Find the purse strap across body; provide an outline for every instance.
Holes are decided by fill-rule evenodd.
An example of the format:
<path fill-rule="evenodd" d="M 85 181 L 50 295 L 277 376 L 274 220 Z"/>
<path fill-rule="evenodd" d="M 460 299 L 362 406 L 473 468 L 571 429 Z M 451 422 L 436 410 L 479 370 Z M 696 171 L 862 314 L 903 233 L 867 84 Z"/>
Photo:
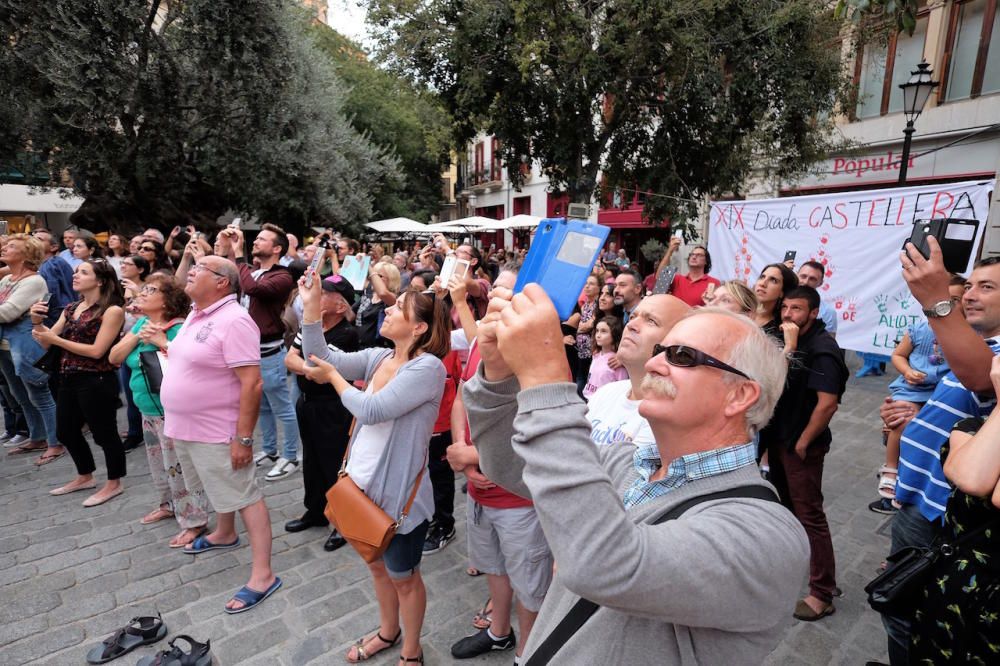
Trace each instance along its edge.
<path fill-rule="evenodd" d="M 581 597 L 553 630 L 532 654 L 525 666 L 544 666 L 549 663 L 566 642 L 585 624 L 590 617 L 600 609 L 600 605 Z M 652 524 L 656 525 L 677 518 L 691 508 L 702 503 L 719 499 L 734 498 L 749 498 L 766 500 L 775 502 L 779 501 L 774 491 L 766 486 L 756 485 L 746 485 L 694 497 L 672 508 L 656 519 Z"/>

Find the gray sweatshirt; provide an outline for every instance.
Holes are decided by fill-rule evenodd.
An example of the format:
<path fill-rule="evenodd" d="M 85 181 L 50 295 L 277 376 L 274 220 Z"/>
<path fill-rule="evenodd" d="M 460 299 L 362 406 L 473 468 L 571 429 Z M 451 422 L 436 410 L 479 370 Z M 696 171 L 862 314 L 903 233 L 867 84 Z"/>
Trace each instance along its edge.
<path fill-rule="evenodd" d="M 351 386 L 341 396 L 343 404 L 356 418 L 354 438 L 365 425 L 394 420 L 391 435 L 379 461 L 372 482 L 366 489 L 366 495 L 394 519 L 400 515 L 419 475 L 422 480 L 413 505 L 398 534 L 407 534 L 425 520 L 430 520 L 434 510 L 433 490 L 428 476 L 427 461 L 428 445 L 438 413 L 445 385 L 446 371 L 440 359 L 426 352 L 407 362 L 397 371 L 396 376 L 375 394 L 367 394 Z M 372 348 L 352 353 L 330 351 L 324 337 L 321 321 L 302 325 L 303 358 L 308 359 L 310 354 L 332 363 L 347 381 L 370 380 L 381 361 L 393 353 L 392 349 Z"/>
<path fill-rule="evenodd" d="M 555 664 L 760 664 L 777 645 L 789 623 L 808 569 L 809 547 L 804 530 L 791 512 L 775 502 L 746 498 L 718 500 L 697 505 L 677 519 L 652 525 L 666 511 L 692 497 L 744 485 L 767 485 L 753 466 L 686 483 L 662 496 L 625 510 L 621 495 L 638 476 L 632 461 L 633 447 L 597 447 L 591 442 L 586 410 L 572 383 L 546 385 L 520 392 L 515 378 L 495 383 L 485 381 L 481 370 L 462 390 L 482 471 L 500 486 L 531 496 L 558 568 L 524 652 L 528 658 L 582 596 L 602 606 L 556 655 Z"/>

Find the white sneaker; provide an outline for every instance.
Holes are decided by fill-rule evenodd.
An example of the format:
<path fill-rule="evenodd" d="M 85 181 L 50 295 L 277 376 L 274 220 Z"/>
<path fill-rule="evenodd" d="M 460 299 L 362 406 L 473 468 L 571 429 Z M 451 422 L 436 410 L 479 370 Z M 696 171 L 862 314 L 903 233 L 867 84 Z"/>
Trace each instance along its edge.
<path fill-rule="evenodd" d="M 16 434 L 2 445 L 5 448 L 11 448 L 16 447 L 29 440 L 29 436 L 22 434 Z"/>
<path fill-rule="evenodd" d="M 278 460 L 277 455 L 267 453 L 262 451 L 254 455 L 253 459 L 255 466 L 259 467 L 268 462 L 274 462 Z"/>
<path fill-rule="evenodd" d="M 265 479 L 268 481 L 273 481 L 285 478 L 300 468 L 297 460 L 289 460 L 283 457 L 279 457 L 273 468 L 266 474 Z"/>

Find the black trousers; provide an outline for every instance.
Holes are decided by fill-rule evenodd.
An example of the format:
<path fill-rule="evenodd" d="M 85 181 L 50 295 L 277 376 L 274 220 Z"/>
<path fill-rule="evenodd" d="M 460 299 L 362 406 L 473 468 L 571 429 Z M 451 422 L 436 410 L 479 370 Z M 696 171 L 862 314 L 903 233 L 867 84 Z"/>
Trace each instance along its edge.
<path fill-rule="evenodd" d="M 454 472 L 446 460 L 446 450 L 452 443 L 452 435 L 450 430 L 432 436 L 429 443 L 429 459 L 428 466 L 430 479 L 433 489 L 435 507 L 433 518 L 438 527 L 446 532 L 450 532 L 455 526 L 454 511 L 455 479 Z"/>
<path fill-rule="evenodd" d="M 295 405 L 302 447 L 302 470 L 305 489 L 304 499 L 305 513 L 302 518 L 308 522 L 319 524 L 329 523 L 324 514 L 326 503 L 325 494 L 330 487 L 335 484 L 346 450 L 350 425 L 350 417 L 336 396 L 310 397 L 302 394 Z"/>
<path fill-rule="evenodd" d="M 126 467 L 124 447 L 118 431 L 116 413 L 120 405 L 118 376 L 116 371 L 95 373 L 69 373 L 61 376 L 56 401 L 57 437 L 68 450 L 80 475 L 90 474 L 97 470 L 90 447 L 82 433 L 84 423 L 88 424 L 95 443 L 103 449 L 109 481 L 126 476 Z"/>

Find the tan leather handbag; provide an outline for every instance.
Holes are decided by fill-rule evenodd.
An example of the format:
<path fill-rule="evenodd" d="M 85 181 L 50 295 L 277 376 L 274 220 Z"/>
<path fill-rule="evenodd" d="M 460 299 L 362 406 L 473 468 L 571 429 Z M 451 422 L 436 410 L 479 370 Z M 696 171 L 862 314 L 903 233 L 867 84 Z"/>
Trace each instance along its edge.
<path fill-rule="evenodd" d="M 337 530 L 365 561 L 370 563 L 379 559 L 388 547 L 396 532 L 411 509 L 422 480 L 423 467 L 418 475 L 411 494 L 398 519 L 393 519 L 367 496 L 353 481 L 346 472 L 350 449 L 349 445 L 344 457 L 337 481 L 326 493 L 327 504 L 324 514 Z M 350 429 L 353 434 L 354 423 Z"/>

